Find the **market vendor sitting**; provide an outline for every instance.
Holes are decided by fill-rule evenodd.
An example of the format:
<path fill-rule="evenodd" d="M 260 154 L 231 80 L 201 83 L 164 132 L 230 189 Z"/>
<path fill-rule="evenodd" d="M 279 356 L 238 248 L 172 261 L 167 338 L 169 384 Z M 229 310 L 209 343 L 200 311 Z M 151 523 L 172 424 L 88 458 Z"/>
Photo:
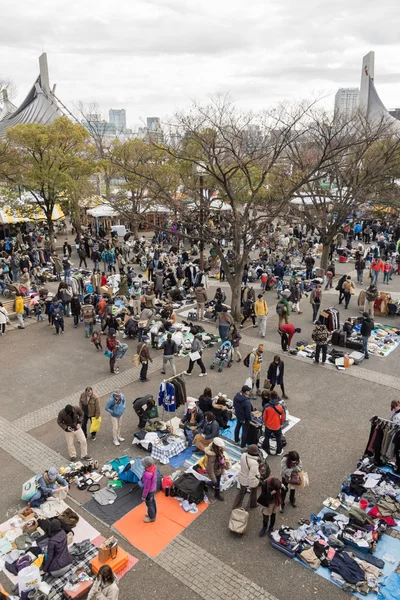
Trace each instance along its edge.
<path fill-rule="evenodd" d="M 50 497 L 54 497 L 55 495 L 54 491 L 63 487 L 68 487 L 68 483 L 59 473 L 58 469 L 56 467 L 52 467 L 44 472 L 42 476 L 38 480 L 38 490 L 34 496 L 31 499 L 29 503 L 31 507 L 38 507 Z"/>
<path fill-rule="evenodd" d="M 189 402 L 187 409 L 181 420 L 179 427 L 184 430 L 185 436 L 189 446 L 191 446 L 194 438 L 196 434 L 200 433 L 204 421 L 204 417 L 203 413 L 197 406 L 195 402 Z"/>
<path fill-rule="evenodd" d="M 194 438 L 193 443 L 199 450 L 204 452 L 206 447 L 210 445 L 210 444 L 214 438 L 219 437 L 220 430 L 219 425 L 213 412 L 209 411 L 204 414 L 204 420 L 199 432 Z"/>

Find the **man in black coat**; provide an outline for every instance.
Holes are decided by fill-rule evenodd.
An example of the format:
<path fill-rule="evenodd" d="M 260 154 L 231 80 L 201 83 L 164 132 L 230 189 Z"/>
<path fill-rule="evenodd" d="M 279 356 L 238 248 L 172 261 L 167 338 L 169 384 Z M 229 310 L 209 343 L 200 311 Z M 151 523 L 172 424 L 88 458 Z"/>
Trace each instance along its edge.
<path fill-rule="evenodd" d="M 368 346 L 369 337 L 371 336 L 371 333 L 375 326 L 373 319 L 370 317 L 369 313 L 365 312 L 363 314 L 363 319 L 361 324 L 361 328 L 360 333 L 361 331 L 363 351 L 365 356 L 365 359 L 369 359 Z"/>

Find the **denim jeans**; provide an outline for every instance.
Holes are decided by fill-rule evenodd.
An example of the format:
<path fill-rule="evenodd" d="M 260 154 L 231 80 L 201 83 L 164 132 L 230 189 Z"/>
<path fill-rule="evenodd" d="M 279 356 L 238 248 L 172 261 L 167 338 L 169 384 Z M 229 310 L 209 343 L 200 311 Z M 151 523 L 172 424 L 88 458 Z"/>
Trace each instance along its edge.
<path fill-rule="evenodd" d="M 314 303 L 312 304 L 313 314 L 313 320 L 314 322 L 317 318 L 318 312 L 320 308 L 320 303 Z"/>
<path fill-rule="evenodd" d="M 85 329 L 85 335 L 87 338 L 91 336 L 93 332 L 93 323 L 86 323 L 86 322 L 84 323 Z"/>
<path fill-rule="evenodd" d="M 368 344 L 369 336 L 362 336 L 362 350 L 365 356 L 365 357 L 369 357 L 368 348 Z"/>
<path fill-rule="evenodd" d="M 147 511 L 148 516 L 151 520 L 155 520 L 156 518 L 157 512 L 157 508 L 155 500 L 155 492 L 149 492 L 146 497 L 145 500 Z"/>
<path fill-rule="evenodd" d="M 228 340 L 229 334 L 229 325 L 220 325 L 219 328 L 219 333 L 221 340 L 221 342 Z"/>
<path fill-rule="evenodd" d="M 241 448 L 245 448 L 247 444 L 247 438 L 249 426 L 250 426 L 249 422 L 245 421 L 243 422 L 237 421 L 234 434 L 235 443 L 239 443 L 240 430 L 242 430 L 241 433 Z"/>
<path fill-rule="evenodd" d="M 379 271 L 371 269 L 371 282 L 377 284 L 378 282 L 379 275 Z"/>
<path fill-rule="evenodd" d="M 390 275 L 390 271 L 388 272 L 384 272 L 383 283 L 388 283 L 389 285 Z"/>
<path fill-rule="evenodd" d="M 357 273 L 357 279 L 358 283 L 363 284 L 363 270 L 358 270 Z"/>
<path fill-rule="evenodd" d="M 73 317 L 74 322 L 74 326 L 76 326 L 77 327 L 79 323 L 79 315 L 74 314 Z"/>
<path fill-rule="evenodd" d="M 327 344 L 316 344 L 315 361 L 317 363 L 319 363 L 319 359 L 321 350 L 322 350 L 322 362 L 324 363 L 326 362 L 327 350 Z"/>
<path fill-rule="evenodd" d="M 194 437 L 198 432 L 195 430 L 193 431 L 192 429 L 188 428 L 184 430 L 185 436 L 189 446 L 193 445 L 193 441 Z"/>
<path fill-rule="evenodd" d="M 69 280 L 71 277 L 71 269 L 65 269 L 64 272 L 64 282 L 66 282 L 68 278 Z"/>
<path fill-rule="evenodd" d="M 347 308 L 350 302 L 351 298 L 351 293 L 346 291 L 344 293 L 345 308 Z"/>

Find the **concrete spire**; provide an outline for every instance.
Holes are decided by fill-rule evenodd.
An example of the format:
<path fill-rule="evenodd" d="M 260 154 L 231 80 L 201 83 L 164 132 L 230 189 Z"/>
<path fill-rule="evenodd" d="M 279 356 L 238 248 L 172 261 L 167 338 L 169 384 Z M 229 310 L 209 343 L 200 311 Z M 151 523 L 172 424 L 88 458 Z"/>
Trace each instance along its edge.
<path fill-rule="evenodd" d="M 50 94 L 50 90 L 49 75 L 48 69 L 47 54 L 43 53 L 39 58 L 40 75 L 40 79 L 41 87 L 46 94 Z"/>

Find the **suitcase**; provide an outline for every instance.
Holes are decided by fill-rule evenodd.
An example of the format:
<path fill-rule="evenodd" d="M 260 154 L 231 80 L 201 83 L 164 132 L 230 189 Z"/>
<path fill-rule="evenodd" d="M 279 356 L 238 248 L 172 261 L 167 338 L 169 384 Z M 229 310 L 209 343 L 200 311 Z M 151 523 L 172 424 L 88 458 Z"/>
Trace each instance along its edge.
<path fill-rule="evenodd" d="M 359 365 L 365 357 L 364 353 L 357 351 L 353 351 L 349 356 L 350 359 L 351 357 L 354 361 L 354 365 Z"/>
<path fill-rule="evenodd" d="M 338 345 L 342 347 L 346 347 L 347 337 L 347 333 L 343 331 L 340 331 L 339 334 L 339 343 Z"/>
<path fill-rule="evenodd" d="M 340 330 L 337 329 L 332 332 L 332 336 L 331 341 L 332 344 L 337 346 L 339 345 L 340 337 Z"/>
<path fill-rule="evenodd" d="M 240 508 L 233 509 L 231 513 L 228 526 L 229 530 L 235 533 L 242 535 L 246 532 L 247 527 L 249 518 L 249 512 L 242 507 L 238 507 Z"/>
<path fill-rule="evenodd" d="M 346 347 L 353 350 L 362 351 L 362 342 L 357 340 L 358 339 L 348 339 L 346 343 Z"/>
<path fill-rule="evenodd" d="M 294 558 L 296 555 L 296 553 L 282 545 L 272 540 L 271 541 L 271 545 L 273 548 L 278 550 L 283 553 L 287 556 L 291 558 Z"/>
<path fill-rule="evenodd" d="M 248 429 L 247 440 L 247 444 L 250 445 L 255 444 L 257 445 L 259 441 L 261 433 L 262 428 L 262 424 L 257 424 L 250 422 L 249 428 Z"/>

